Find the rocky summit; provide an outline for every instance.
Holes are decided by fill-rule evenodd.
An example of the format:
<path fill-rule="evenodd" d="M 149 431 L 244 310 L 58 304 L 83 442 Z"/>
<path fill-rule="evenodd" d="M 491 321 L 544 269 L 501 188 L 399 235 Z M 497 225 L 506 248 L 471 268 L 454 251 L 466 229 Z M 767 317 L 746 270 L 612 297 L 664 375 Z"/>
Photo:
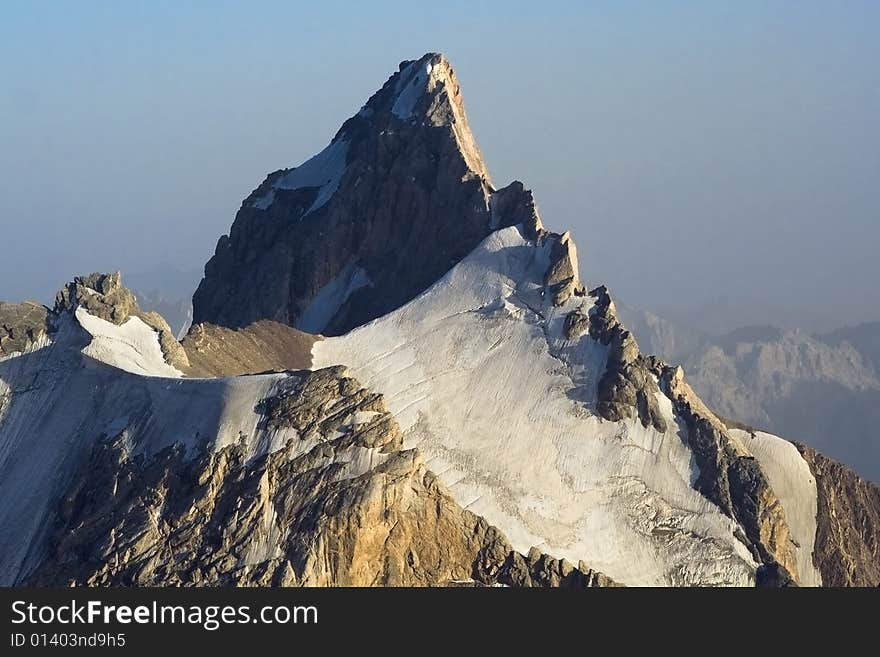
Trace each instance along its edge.
<path fill-rule="evenodd" d="M 0 305 L 0 584 L 52 585 L 377 586 L 875 586 L 880 584 L 880 489 L 815 450 L 718 415 L 690 386 L 683 369 L 642 351 L 607 287 L 584 285 L 572 237 L 545 230 L 530 192 L 519 182 L 496 189 L 470 131 L 455 74 L 444 56 L 430 54 L 406 63 L 344 124 L 326 149 L 297 168 L 274 172 L 243 202 L 228 236 L 221 237 L 194 298 L 194 325 L 179 343 L 161 316 L 143 311 L 118 274 L 79 276 L 63 287 L 51 309 L 33 303 Z"/>
<path fill-rule="evenodd" d="M 278 321 L 315 334 L 338 335 L 401 306 L 432 284 L 496 228 L 521 224 L 537 229 L 533 197 L 518 182 L 496 191 L 468 124 L 458 81 L 449 62 L 439 54 L 428 54 L 415 61 L 406 61 L 354 116 L 346 120 L 327 148 L 298 167 L 274 172 L 242 203 L 228 236 L 221 237 L 193 299 L 193 321 L 237 328 L 262 319 Z"/>

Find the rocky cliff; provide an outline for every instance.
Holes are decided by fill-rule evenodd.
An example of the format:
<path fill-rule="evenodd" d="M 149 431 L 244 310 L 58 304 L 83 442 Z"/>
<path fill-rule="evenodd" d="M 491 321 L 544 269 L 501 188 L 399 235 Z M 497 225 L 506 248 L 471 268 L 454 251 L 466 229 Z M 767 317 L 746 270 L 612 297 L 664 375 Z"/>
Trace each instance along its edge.
<path fill-rule="evenodd" d="M 48 309 L 44 306 L 35 302 L 25 302 L 16 304 L 0 302 L 0 358 L 14 354 L 26 352 L 48 340 L 50 335 L 54 330 L 50 322 Z"/>
<path fill-rule="evenodd" d="M 193 299 L 193 321 L 236 328 L 264 318 L 288 324 L 311 333 L 340 334 L 398 307 L 427 288 L 496 228 L 524 223 L 536 228 L 532 197 L 518 182 L 495 191 L 467 121 L 459 85 L 449 62 L 439 54 L 428 54 L 416 61 L 406 61 L 354 116 L 346 121 L 326 149 L 298 167 L 274 172 L 242 203 L 228 236 L 221 237 Z"/>
<path fill-rule="evenodd" d="M 826 586 L 841 587 L 845 586 L 880 587 L 880 487 L 863 479 L 850 469 L 828 458 L 811 448 L 798 444 L 798 448 L 808 463 L 817 481 L 818 497 L 816 547 L 814 559 Z"/>

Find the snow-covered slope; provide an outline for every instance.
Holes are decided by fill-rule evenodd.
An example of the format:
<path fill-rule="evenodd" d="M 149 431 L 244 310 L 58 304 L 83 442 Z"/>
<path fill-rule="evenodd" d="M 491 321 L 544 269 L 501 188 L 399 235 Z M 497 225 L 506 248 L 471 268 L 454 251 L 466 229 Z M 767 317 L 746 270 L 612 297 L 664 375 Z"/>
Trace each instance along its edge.
<path fill-rule="evenodd" d="M 130 317 L 124 324 L 118 325 L 92 315 L 80 306 L 75 312 L 76 320 L 91 336 L 90 342 L 82 350 L 84 354 L 128 372 L 150 376 L 181 377 L 182 373 L 166 362 L 162 353 L 157 333 L 139 318 L 135 316 Z"/>
<path fill-rule="evenodd" d="M 154 455 L 169 445 L 182 444 L 192 454 L 243 442 L 249 455 L 256 455 L 276 450 L 297 433 L 291 429 L 268 429 L 257 405 L 279 386 L 298 377 L 297 373 L 260 375 L 213 379 L 185 379 L 162 359 L 156 334 L 135 316 L 120 327 L 91 315 L 82 307 L 57 319 L 59 327 L 50 344 L 0 362 L 0 585 L 13 585 L 45 558 L 46 540 L 59 499 L 96 442 L 123 434 L 130 454 Z M 383 455 L 376 450 L 362 450 L 361 458 L 342 472 L 347 476 L 355 476 L 369 464 L 381 462 Z M 297 439 L 292 455 L 300 454 L 315 446 L 315 440 Z"/>
<path fill-rule="evenodd" d="M 695 464 L 666 398 L 658 393 L 658 402 L 668 424 L 666 433 L 642 426 L 637 418 L 614 423 L 594 415 L 597 382 L 604 370 L 607 349 L 586 334 L 570 342 L 563 335 L 564 317 L 578 305 L 590 306 L 593 298 L 574 296 L 559 308 L 543 294 L 543 278 L 550 261 L 549 247 L 526 240 L 515 227 L 495 232 L 433 287 L 407 305 L 344 336 L 321 341 L 312 348 L 315 368 L 345 362 L 365 384 L 382 393 L 407 434 L 407 443 L 425 453 L 429 466 L 450 488 L 459 503 L 501 528 L 519 551 L 535 546 L 554 556 L 584 561 L 624 584 L 751 584 L 756 564 L 737 535 L 737 524 L 693 488 Z"/>
<path fill-rule="evenodd" d="M 739 429 L 731 429 L 731 433 L 757 458 L 771 485 L 785 509 L 786 517 L 797 552 L 798 578 L 802 586 L 820 586 L 822 582 L 821 575 L 814 564 L 813 555 L 817 530 L 817 490 L 816 481 L 807 463 L 796 447 L 791 442 L 764 432 L 749 432 Z"/>

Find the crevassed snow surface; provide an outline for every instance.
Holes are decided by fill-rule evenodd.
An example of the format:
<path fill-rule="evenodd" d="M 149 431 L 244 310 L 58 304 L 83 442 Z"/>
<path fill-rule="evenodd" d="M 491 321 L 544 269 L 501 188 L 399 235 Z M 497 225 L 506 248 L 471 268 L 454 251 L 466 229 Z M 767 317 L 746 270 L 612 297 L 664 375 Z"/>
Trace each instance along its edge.
<path fill-rule="evenodd" d="M 134 342 L 126 331 L 114 332 L 83 311 L 65 319 L 52 343 L 42 349 L 0 361 L 0 562 L 0 585 L 7 586 L 18 582 L 43 559 L 54 508 L 96 441 L 122 434 L 131 454 L 152 454 L 174 443 L 182 443 L 193 456 L 197 449 L 215 449 L 244 439 L 251 455 L 278 449 L 295 437 L 296 455 L 315 447 L 317 439 L 300 439 L 292 429 L 267 430 L 257 409 L 259 402 L 271 394 L 282 381 L 297 374 L 273 374 L 217 379 L 161 378 L 159 366 L 141 357 L 140 329 Z M 377 450 L 357 449 L 340 473 L 341 478 L 356 476 L 386 457 Z M 137 375 L 114 365 L 147 369 Z M 100 350 L 90 346 L 100 341 Z M 82 326 L 96 333 L 92 336 Z"/>
<path fill-rule="evenodd" d="M 335 194 L 346 168 L 346 161 L 349 142 L 344 139 L 338 139 L 320 152 L 276 181 L 267 193 L 253 202 L 252 207 L 265 210 L 274 202 L 275 194 L 274 189 L 293 190 L 308 187 L 320 187 L 319 191 L 312 204 L 303 216 L 308 214 L 323 206 Z"/>
<path fill-rule="evenodd" d="M 158 335 L 153 329 L 137 317 L 132 316 L 121 326 L 92 315 L 82 307 L 78 307 L 75 312 L 76 320 L 92 336 L 89 344 L 82 349 L 83 353 L 100 361 L 131 373 L 149 376 L 179 377 L 183 374 L 165 361 L 160 345 Z"/>
<path fill-rule="evenodd" d="M 418 298 L 399 309 L 341 337 L 325 339 L 313 347 L 314 368 L 346 363 L 362 384 L 382 393 L 405 432 L 407 447 L 417 447 L 460 504 L 502 529 L 517 550 L 525 552 L 532 546 L 577 563 L 579 559 L 624 584 L 753 584 L 755 564 L 744 545 L 734 535 L 735 523 L 691 486 L 692 456 L 675 421 L 669 399 L 657 394 L 670 429 L 663 434 L 636 421 L 607 422 L 593 415 L 597 381 L 605 366 L 607 349 L 585 335 L 572 343 L 563 338 L 564 316 L 579 304 L 593 301 L 575 297 L 560 309 L 542 297 L 542 281 L 549 262 L 549 247 L 526 241 L 516 227 L 492 233 L 476 250 Z"/>
<path fill-rule="evenodd" d="M 798 569 L 799 583 L 804 586 L 821 586 L 821 574 L 814 564 L 812 558 L 817 528 L 817 485 L 809 466 L 795 446 L 790 442 L 771 434 L 760 432 L 753 433 L 733 428 L 730 432 L 756 457 L 773 490 L 781 501 L 795 546 Z"/>
<path fill-rule="evenodd" d="M 296 325 L 297 329 L 316 334 L 321 333 L 340 308 L 355 291 L 371 284 L 370 280 L 365 270 L 359 267 L 348 266 L 329 282 L 322 287 L 302 313 Z"/>

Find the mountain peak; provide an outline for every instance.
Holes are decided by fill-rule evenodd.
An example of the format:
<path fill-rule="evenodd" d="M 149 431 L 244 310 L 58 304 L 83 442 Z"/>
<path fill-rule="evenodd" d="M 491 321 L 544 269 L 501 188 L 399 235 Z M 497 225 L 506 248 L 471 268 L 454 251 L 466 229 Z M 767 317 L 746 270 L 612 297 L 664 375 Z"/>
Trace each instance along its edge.
<path fill-rule="evenodd" d="M 334 142 L 358 133 L 348 130 L 363 122 L 387 129 L 399 121 L 426 126 L 451 129 L 456 142 L 472 174 L 490 182 L 489 174 L 467 120 L 460 84 L 449 60 L 441 53 L 428 53 L 419 58 L 401 62 L 398 69 L 349 122 L 336 135 Z"/>
<path fill-rule="evenodd" d="M 537 239 L 542 227 L 531 193 L 518 182 L 496 190 L 468 124 L 459 83 L 450 62 L 442 55 L 430 52 L 418 59 L 405 61 L 351 118 L 347 119 L 326 148 L 297 167 L 275 171 L 243 202 L 228 236 L 221 237 L 193 299 L 193 320 L 236 329 L 267 318 L 311 333 L 340 334 L 403 305 L 430 286 L 493 231 L 518 224 L 531 239 Z"/>
<path fill-rule="evenodd" d="M 159 313 L 141 310 L 134 293 L 123 284 L 121 271 L 109 273 L 94 273 L 83 276 L 78 276 L 68 283 L 57 293 L 53 312 L 56 316 L 66 314 L 73 315 L 81 325 L 82 318 L 77 309 L 82 309 L 87 315 L 120 327 L 126 324 L 134 317 L 155 333 L 165 362 L 175 368 L 186 368 L 189 364 L 185 351 L 176 340 L 173 332 L 167 322 Z M 111 328 L 111 333 L 116 330 Z"/>

